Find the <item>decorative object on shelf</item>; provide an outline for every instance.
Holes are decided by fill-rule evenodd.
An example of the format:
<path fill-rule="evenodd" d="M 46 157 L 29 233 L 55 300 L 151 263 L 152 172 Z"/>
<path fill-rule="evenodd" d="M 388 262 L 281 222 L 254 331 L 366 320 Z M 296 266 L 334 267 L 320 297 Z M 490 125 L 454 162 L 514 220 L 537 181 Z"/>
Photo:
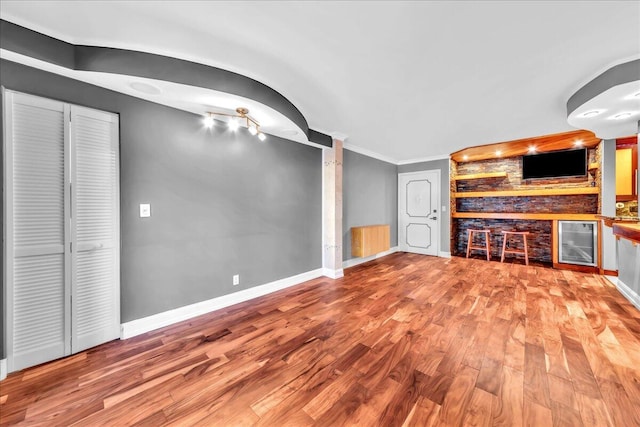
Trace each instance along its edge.
<path fill-rule="evenodd" d="M 207 112 L 204 121 L 205 126 L 209 128 L 213 127 L 216 116 L 220 116 L 228 118 L 227 125 L 230 130 L 235 131 L 241 126 L 245 126 L 252 135 L 256 135 L 260 141 L 264 141 L 266 139 L 266 135 L 260 131 L 260 125 L 258 121 L 250 116 L 248 108 L 239 107 L 235 110 L 237 114 L 232 114 L 216 112 Z"/>

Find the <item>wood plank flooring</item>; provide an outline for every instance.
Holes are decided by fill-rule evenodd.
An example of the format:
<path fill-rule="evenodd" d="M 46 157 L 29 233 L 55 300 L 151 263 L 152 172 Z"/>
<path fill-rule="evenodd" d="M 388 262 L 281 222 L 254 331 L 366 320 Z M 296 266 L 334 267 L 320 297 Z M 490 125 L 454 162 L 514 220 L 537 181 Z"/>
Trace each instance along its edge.
<path fill-rule="evenodd" d="M 124 341 L 114 341 L 79 354 L 9 375 L 0 385 L 0 424 L 104 426 L 128 425 L 317 426 L 351 425 L 368 426 L 640 426 L 640 313 L 600 276 L 546 268 L 459 258 L 446 259 L 399 253 L 346 270 L 343 280 L 320 279 Z"/>

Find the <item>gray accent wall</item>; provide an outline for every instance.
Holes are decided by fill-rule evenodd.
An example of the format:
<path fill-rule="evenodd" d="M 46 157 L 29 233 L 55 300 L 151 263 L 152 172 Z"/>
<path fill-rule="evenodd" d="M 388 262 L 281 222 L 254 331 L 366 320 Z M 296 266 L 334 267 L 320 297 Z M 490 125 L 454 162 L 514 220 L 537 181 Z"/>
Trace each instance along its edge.
<path fill-rule="evenodd" d="M 392 164 L 345 149 L 343 153 L 343 260 L 351 260 L 351 227 L 380 224 L 390 224 L 391 247 L 397 246 L 397 210 L 397 166 Z"/>
<path fill-rule="evenodd" d="M 441 206 L 439 213 L 441 219 L 440 224 L 440 252 L 451 252 L 450 247 L 450 236 L 451 232 L 450 219 L 450 183 L 449 178 L 450 174 L 449 159 L 443 159 L 403 165 L 398 166 L 398 173 L 404 173 L 431 170 L 441 170 Z M 444 205 L 446 211 L 441 211 Z"/>
<path fill-rule="evenodd" d="M 0 82 L 5 88 L 117 113 L 120 119 L 121 210 L 121 321 L 126 322 L 320 268 L 322 264 L 322 165 L 320 149 L 271 136 L 262 144 L 243 129 L 234 134 L 220 126 L 212 132 L 203 129 L 202 117 L 3 60 L 0 64 Z M 139 219 L 139 203 L 150 203 L 152 217 Z M 240 286 L 232 286 L 233 274 L 240 274 Z M 4 328 L 5 309 L 3 305 L 1 327 Z M 0 342 L 4 356 L 4 333 Z"/>

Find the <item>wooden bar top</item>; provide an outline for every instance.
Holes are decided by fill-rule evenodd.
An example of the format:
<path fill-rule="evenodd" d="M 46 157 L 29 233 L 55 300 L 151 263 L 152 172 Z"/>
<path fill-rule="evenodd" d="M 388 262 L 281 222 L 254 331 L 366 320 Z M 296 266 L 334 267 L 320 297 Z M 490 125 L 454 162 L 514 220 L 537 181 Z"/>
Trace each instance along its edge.
<path fill-rule="evenodd" d="M 616 237 L 621 238 L 625 238 L 634 242 L 640 244 L 640 224 L 638 223 L 633 224 L 629 223 L 613 223 L 613 232 Z"/>
<path fill-rule="evenodd" d="M 612 216 L 596 215 L 597 218 L 603 220 L 605 226 L 612 227 L 614 223 L 637 223 L 640 221 L 637 215 L 636 217 L 629 216 Z"/>

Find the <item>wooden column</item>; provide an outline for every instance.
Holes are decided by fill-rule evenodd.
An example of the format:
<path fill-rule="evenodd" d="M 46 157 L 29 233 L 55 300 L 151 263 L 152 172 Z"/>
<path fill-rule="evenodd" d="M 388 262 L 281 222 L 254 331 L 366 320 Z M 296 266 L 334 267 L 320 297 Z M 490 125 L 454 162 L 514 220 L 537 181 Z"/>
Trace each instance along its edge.
<path fill-rule="evenodd" d="M 342 259 L 343 259 L 342 230 L 342 173 L 343 151 L 343 138 L 339 139 L 334 137 L 332 149 L 323 149 L 323 274 L 328 277 L 336 279 L 343 276 Z"/>

